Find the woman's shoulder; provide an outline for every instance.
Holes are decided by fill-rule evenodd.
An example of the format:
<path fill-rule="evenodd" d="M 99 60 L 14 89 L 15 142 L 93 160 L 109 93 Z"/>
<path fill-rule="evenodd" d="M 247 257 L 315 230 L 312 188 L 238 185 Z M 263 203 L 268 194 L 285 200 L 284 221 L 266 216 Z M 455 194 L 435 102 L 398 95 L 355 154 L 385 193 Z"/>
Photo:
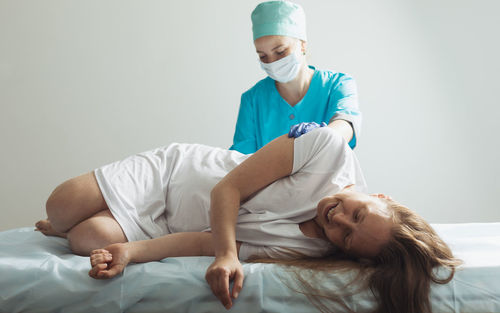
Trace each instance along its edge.
<path fill-rule="evenodd" d="M 338 157 L 340 157 L 346 153 L 352 153 L 348 150 L 351 150 L 342 135 L 337 131 L 329 127 L 321 127 L 313 130 L 295 139 L 294 150 L 294 170 L 298 170 L 301 166 L 298 164 L 308 162 L 314 159 L 322 159 L 320 155 L 332 155 Z"/>

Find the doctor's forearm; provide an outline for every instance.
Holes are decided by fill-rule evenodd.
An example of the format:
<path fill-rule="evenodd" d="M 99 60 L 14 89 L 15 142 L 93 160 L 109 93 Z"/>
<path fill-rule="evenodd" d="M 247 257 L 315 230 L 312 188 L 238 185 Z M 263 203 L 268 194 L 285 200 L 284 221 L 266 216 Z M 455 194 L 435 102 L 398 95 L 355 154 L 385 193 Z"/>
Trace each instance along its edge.
<path fill-rule="evenodd" d="M 353 129 L 350 123 L 344 120 L 339 119 L 331 122 L 328 126 L 329 127 L 335 130 L 341 134 L 348 143 L 352 138 L 353 136 Z"/>

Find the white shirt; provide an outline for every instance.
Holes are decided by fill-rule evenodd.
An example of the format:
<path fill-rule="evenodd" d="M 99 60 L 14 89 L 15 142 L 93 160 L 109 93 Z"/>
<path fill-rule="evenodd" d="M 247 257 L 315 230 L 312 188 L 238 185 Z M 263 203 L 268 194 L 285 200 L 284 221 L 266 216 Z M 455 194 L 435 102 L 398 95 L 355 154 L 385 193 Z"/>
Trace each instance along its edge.
<path fill-rule="evenodd" d="M 142 153 L 124 160 L 96 169 L 95 173 L 108 206 L 130 240 L 140 240 L 177 232 L 210 231 L 210 190 L 229 172 L 249 156 L 238 152 L 195 144 L 173 144 L 166 147 Z M 337 193 L 347 185 L 354 184 L 363 191 L 366 184 L 356 157 L 342 136 L 326 126 L 314 130 L 294 140 L 294 150 L 293 167 L 291 175 L 276 181 L 255 194 L 240 207 L 236 227 L 236 239 L 242 242 L 239 258 L 244 261 L 252 257 L 290 258 L 297 253 L 314 257 L 330 254 L 335 247 L 326 240 L 304 236 L 298 225 L 315 217 L 317 204 L 324 197 Z M 118 181 L 112 177 L 117 177 L 116 172 L 125 172 Z"/>

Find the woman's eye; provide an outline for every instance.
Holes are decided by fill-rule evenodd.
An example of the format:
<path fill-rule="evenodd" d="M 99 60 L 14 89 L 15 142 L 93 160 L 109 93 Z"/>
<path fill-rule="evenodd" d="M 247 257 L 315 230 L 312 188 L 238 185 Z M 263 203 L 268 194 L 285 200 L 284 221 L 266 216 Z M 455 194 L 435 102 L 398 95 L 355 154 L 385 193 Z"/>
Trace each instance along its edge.
<path fill-rule="evenodd" d="M 281 55 L 285 52 L 285 50 L 281 51 L 276 52 L 278 53 L 276 54 Z"/>
<path fill-rule="evenodd" d="M 347 241 L 347 238 L 349 238 L 349 236 L 351 233 L 350 229 L 349 231 L 346 231 L 344 237 L 344 241 L 348 242 Z"/>
<path fill-rule="evenodd" d="M 347 245 L 348 238 L 351 232 L 350 231 L 346 232 L 346 233 L 344 237 L 344 246 L 348 246 Z"/>

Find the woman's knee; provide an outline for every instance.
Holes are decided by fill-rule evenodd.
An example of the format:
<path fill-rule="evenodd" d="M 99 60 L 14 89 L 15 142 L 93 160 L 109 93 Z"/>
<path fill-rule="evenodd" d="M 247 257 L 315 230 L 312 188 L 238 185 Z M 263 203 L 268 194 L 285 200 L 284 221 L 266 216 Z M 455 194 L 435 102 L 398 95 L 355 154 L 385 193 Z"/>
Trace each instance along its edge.
<path fill-rule="evenodd" d="M 65 221 L 67 218 L 67 211 L 72 204 L 71 198 L 73 193 L 71 192 L 75 189 L 74 186 L 74 179 L 70 179 L 56 187 L 49 197 L 46 202 L 46 211 L 48 218 L 51 222 L 53 228 L 60 232 L 65 232 L 70 228 L 66 225 Z"/>
<path fill-rule="evenodd" d="M 108 209 L 98 213 L 92 217 L 85 220 L 72 228 L 67 235 L 71 250 L 76 254 L 88 256 L 92 250 L 104 247 L 111 244 L 127 242 L 126 237 L 117 221 L 112 216 Z"/>
<path fill-rule="evenodd" d="M 55 188 L 49 197 L 46 203 L 46 210 L 48 218 L 51 222 L 53 228 L 57 231 L 62 232 L 66 232 L 77 223 L 91 216 L 107 207 L 99 188 L 97 182 L 93 173 L 89 173 L 70 179 Z"/>

